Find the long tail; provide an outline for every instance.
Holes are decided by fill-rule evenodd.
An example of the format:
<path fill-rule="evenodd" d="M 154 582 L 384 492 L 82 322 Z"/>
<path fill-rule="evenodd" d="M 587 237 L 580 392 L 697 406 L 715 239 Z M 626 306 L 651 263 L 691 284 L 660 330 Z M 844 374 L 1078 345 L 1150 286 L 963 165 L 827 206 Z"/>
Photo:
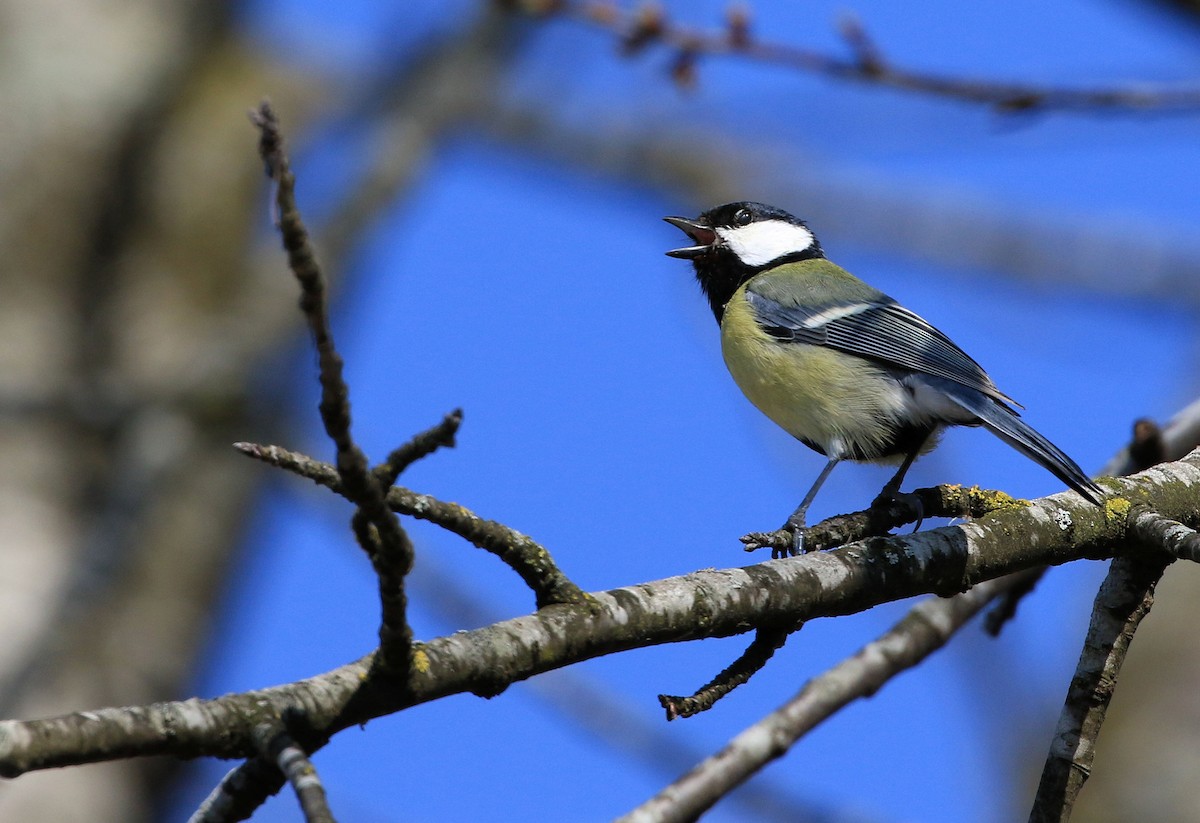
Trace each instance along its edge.
<path fill-rule="evenodd" d="M 1014 411 L 979 392 L 957 384 L 939 386 L 945 394 L 957 404 L 977 417 L 985 427 L 1023 454 L 1038 463 L 1091 502 L 1099 504 L 1103 490 L 1065 453 L 1018 417 Z"/>

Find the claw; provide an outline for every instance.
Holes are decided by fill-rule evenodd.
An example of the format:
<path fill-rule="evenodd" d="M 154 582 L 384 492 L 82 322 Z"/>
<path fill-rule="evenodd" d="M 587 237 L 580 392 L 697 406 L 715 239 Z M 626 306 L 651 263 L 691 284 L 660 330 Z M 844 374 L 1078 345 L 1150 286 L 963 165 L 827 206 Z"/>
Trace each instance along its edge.
<path fill-rule="evenodd" d="M 920 495 L 912 492 L 907 493 L 885 488 L 881 493 L 877 499 L 885 499 L 890 501 L 908 506 L 916 512 L 916 523 L 911 533 L 918 531 L 922 524 L 925 516 L 923 503 Z"/>

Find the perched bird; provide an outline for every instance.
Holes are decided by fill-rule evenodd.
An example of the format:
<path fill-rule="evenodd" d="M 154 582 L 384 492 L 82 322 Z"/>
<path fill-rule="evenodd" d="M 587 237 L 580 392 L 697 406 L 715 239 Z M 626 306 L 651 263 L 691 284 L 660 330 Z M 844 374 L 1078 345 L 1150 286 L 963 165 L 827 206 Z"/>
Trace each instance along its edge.
<path fill-rule="evenodd" d="M 692 261 L 700 285 L 720 326 L 724 361 L 738 386 L 752 403 L 786 431 L 829 460 L 784 527 L 793 533 L 793 553 L 802 552 L 807 509 L 835 466 L 842 460 L 899 463 L 899 469 L 880 494 L 898 497 L 903 478 L 916 457 L 934 448 L 945 426 L 983 426 L 1095 504 L 1103 492 L 1072 459 L 1018 417 L 1013 400 L 1000 392 L 983 369 L 944 334 L 885 294 L 827 260 L 818 241 L 803 221 L 777 208 L 754 202 L 734 202 L 709 210 L 696 219 L 664 217 L 691 238 L 693 245 L 668 251 L 667 255 Z"/>

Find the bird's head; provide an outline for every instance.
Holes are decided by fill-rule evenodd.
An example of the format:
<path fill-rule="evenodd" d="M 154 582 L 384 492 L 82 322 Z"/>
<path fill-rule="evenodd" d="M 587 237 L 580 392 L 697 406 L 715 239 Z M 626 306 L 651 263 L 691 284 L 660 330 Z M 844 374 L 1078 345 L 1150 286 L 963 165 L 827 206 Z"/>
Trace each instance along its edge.
<path fill-rule="evenodd" d="M 719 322 L 725 305 L 741 285 L 760 272 L 784 263 L 823 257 L 819 242 L 803 221 L 784 211 L 764 204 L 752 202 L 734 202 L 708 210 L 697 218 L 667 217 L 663 219 L 687 234 L 695 244 L 666 252 L 669 256 L 692 260 L 697 278 Z"/>

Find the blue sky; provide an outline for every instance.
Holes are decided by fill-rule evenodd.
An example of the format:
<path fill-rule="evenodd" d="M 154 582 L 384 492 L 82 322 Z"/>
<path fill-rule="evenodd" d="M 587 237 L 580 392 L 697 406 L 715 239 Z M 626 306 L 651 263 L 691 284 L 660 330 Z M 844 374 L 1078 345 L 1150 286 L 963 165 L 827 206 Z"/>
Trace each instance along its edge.
<path fill-rule="evenodd" d="M 738 535 L 779 525 L 824 462 L 757 414 L 724 372 L 714 323 L 686 264 L 663 255 L 680 237 L 659 218 L 709 208 L 645 177 L 603 172 L 473 128 L 442 142 L 408 193 L 364 237 L 334 321 L 353 396 L 356 437 L 375 458 L 457 406 L 466 409 L 458 447 L 416 465 L 402 482 L 508 524 L 542 541 L 583 588 L 603 589 L 756 559 L 739 551 Z M 1194 159 L 1200 116 L 1031 116 L 1007 120 L 985 110 L 851 86 L 727 60 L 702 64 L 699 89 L 683 95 L 663 77 L 664 54 L 619 59 L 605 35 L 554 21 L 535 31 L 513 73 L 507 103 L 544 106 L 562 127 L 648 136 L 683 128 L 727 146 L 767 146 L 779 165 L 747 179 L 745 193 L 810 217 L 831 258 L 927 317 L 984 365 L 1002 389 L 1027 406 L 1026 418 L 1087 468 L 1100 467 L 1143 414 L 1163 419 L 1196 394 L 1196 296 L 1170 292 L 1126 250 L 1155 248 L 1200 261 L 1200 246 L 1188 235 L 1200 205 L 1200 166 Z M 776 792 L 834 821 L 1004 821 L 1022 813 L 1032 787 L 1012 788 L 1029 733 L 1040 757 L 1054 726 L 1102 566 L 1055 569 L 998 641 L 971 627 L 947 650 L 820 728 L 760 777 Z M 336 814 L 357 821 L 604 820 L 635 806 L 675 776 L 596 739 L 524 683 L 489 701 L 463 695 L 348 731 L 315 757 Z M 306 677 L 359 656 L 374 645 L 377 610 L 372 574 L 347 528 L 349 505 L 282 474 L 267 483 L 198 691 L 207 696 Z M 890 58 L 931 70 L 1043 82 L 1186 81 L 1200 66 L 1197 33 L 1134 2 L 937 2 L 918 6 L 863 2 L 853 8 Z M 473 3 L 335 4 L 257 0 L 242 15 L 250 36 L 334 85 L 364 84 L 400 51 L 457 24 Z M 902 616 L 906 603 L 806 626 L 758 677 L 706 714 L 663 729 L 683 744 L 708 753 Z M 493 558 L 426 524 L 412 524 L 418 555 L 411 622 L 421 638 L 474 626 L 449 613 L 435 581 L 448 578 L 486 614 L 507 618 L 532 609 L 530 593 Z M 746 638 L 642 650 L 573 669 L 651 725 L 662 725 L 657 693 L 688 693 L 734 659 Z M 979 483 L 1031 497 L 1060 489 L 1057 480 L 981 430 L 957 430 L 911 471 L 908 484 Z M 294 139 L 302 208 L 316 219 L 344 185 L 357 125 L 341 122 Z M 838 3 L 756 4 L 756 29 L 775 39 L 835 50 Z M 889 475 L 886 469 L 845 464 L 832 476 L 809 516 L 816 518 L 866 506 Z M 297 447 L 324 458 L 312 355 L 299 347 L 290 361 Z M 988 222 L 1029 227 L 1042 244 L 1030 260 L 1064 260 L 1062 270 L 1022 264 L 1003 248 L 983 255 L 954 220 L 985 236 Z M 198 762 L 179 803 L 193 806 L 228 764 Z M 723 3 L 674 4 L 682 21 L 719 21 Z M 295 799 L 283 794 L 254 819 L 299 820 Z M 706 820 L 745 820 L 747 814 L 727 801 Z"/>

